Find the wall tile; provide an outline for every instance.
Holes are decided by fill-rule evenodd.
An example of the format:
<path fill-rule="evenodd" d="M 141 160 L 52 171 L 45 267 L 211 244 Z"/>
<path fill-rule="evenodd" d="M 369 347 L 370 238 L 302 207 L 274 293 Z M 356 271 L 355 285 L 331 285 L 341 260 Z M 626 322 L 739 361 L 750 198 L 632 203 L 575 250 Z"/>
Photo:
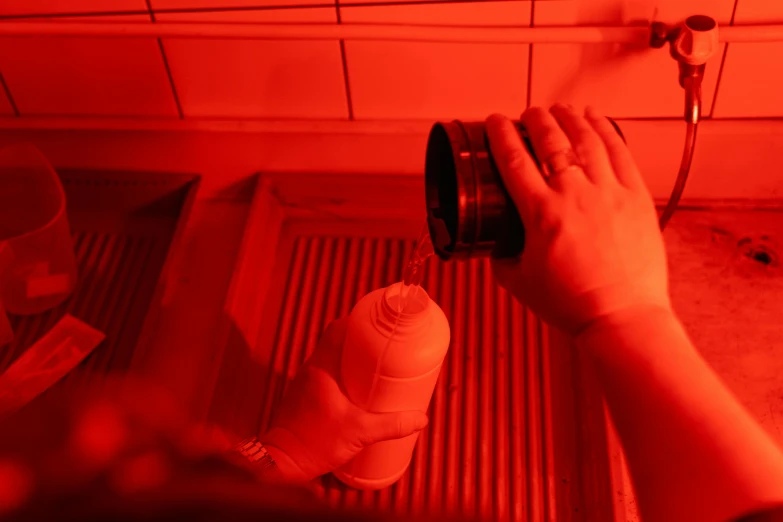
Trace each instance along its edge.
<path fill-rule="evenodd" d="M 150 0 L 153 10 L 195 9 L 212 9 L 217 10 L 231 8 L 254 8 L 269 6 L 315 5 L 335 5 L 335 0 L 226 0 Z"/>
<path fill-rule="evenodd" d="M 166 39 L 164 45 L 185 117 L 283 118 L 336 119 L 348 119 L 347 101 L 339 41 L 261 41 Z M 200 13 L 167 13 L 156 16 L 161 21 L 267 22 L 336 23 L 336 10 L 332 8 Z"/>
<path fill-rule="evenodd" d="M 615 117 L 681 117 L 683 113 L 683 92 L 678 82 L 677 63 L 669 56 L 668 49 L 632 48 L 618 44 L 536 44 L 533 51 L 531 101 L 533 105 L 548 106 L 556 102 L 567 102 L 579 107 L 590 104 Z M 734 0 L 669 0 L 653 2 L 637 2 L 613 0 L 551 0 L 535 2 L 534 26 L 581 25 L 623 25 L 636 23 L 647 24 L 651 19 L 672 23 L 676 23 L 693 14 L 707 14 L 723 24 L 730 21 Z M 703 100 L 706 114 L 712 105 L 722 54 L 722 49 L 707 64 L 703 88 Z"/>
<path fill-rule="evenodd" d="M 765 42 L 763 43 L 731 43 L 728 48 L 715 107 L 715 117 L 783 117 L 783 69 L 779 65 L 783 60 L 783 42 Z M 735 24 L 765 24 L 774 23 L 783 24 L 783 2 L 775 2 L 756 0 L 739 0 L 735 17 Z"/>
<path fill-rule="evenodd" d="M 735 24 L 748 24 L 779 23 L 783 22 L 783 3 L 763 0 L 738 0 L 737 8 L 735 16 Z"/>
<path fill-rule="evenodd" d="M 346 41 L 345 46 L 354 111 L 356 119 L 484 119 L 494 111 L 514 116 L 523 111 L 526 100 L 529 45 L 410 42 L 376 42 Z M 341 7 L 341 18 L 344 23 L 377 23 L 496 26 L 529 26 L 531 2 L 482 2 L 478 3 L 409 5 L 369 7 Z"/>
<path fill-rule="evenodd" d="M 82 38 L 35 37 L 31 38 L 6 38 L 7 45 L 0 46 L 0 68 L 22 116 L 44 115 L 51 116 L 177 116 L 176 107 L 159 47 L 156 39 Z M 149 21 L 148 14 L 112 18 L 126 21 Z"/>
<path fill-rule="evenodd" d="M 146 12 L 148 8 L 144 0 L 3 0 L 0 4 L 0 16 L 31 15 L 41 15 L 67 13 L 69 14 L 84 13 L 127 12 L 135 11 Z"/>

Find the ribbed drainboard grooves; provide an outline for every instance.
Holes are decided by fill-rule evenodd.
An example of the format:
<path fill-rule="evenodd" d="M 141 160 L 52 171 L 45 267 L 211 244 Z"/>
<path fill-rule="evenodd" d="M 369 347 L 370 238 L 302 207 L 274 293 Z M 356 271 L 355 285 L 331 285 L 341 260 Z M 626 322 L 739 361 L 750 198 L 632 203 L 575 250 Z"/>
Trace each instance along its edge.
<path fill-rule="evenodd" d="M 398 483 L 386 490 L 369 493 L 348 489 L 330 475 L 321 479 L 319 490 L 332 505 L 368 507 L 399 513 L 458 513 L 502 521 L 549 520 L 554 517 L 554 506 L 545 493 L 551 464 L 546 397 L 542 383 L 542 353 L 546 355 L 545 334 L 539 321 L 494 283 L 489 262 L 445 263 L 433 258 L 426 268 L 424 287 L 444 310 L 452 328 L 452 344 L 431 405 L 430 424 L 420 438 L 411 467 Z M 315 237 L 301 237 L 296 240 L 275 343 L 271 355 L 275 370 L 265 382 L 257 428 L 263 433 L 287 383 L 283 376 L 292 377 L 307 355 L 315 348 L 319 335 L 331 320 L 348 314 L 358 299 L 372 290 L 400 280 L 403 267 L 414 248 L 414 242 L 394 239 Z"/>
<path fill-rule="evenodd" d="M 74 235 L 75 248 L 80 268 L 80 279 L 77 289 L 67 301 L 57 308 L 36 316 L 11 318 L 15 333 L 15 340 L 0 353 L 0 372 L 4 371 L 21 353 L 52 328 L 65 313 L 69 313 L 105 333 L 107 338 L 83 363 L 47 392 L 58 393 L 69 390 L 83 382 L 88 375 L 95 376 L 111 372 L 121 373 L 128 369 L 136 342 L 153 293 L 167 248 L 167 242 L 154 234 L 133 236 L 104 233 L 80 232 Z"/>

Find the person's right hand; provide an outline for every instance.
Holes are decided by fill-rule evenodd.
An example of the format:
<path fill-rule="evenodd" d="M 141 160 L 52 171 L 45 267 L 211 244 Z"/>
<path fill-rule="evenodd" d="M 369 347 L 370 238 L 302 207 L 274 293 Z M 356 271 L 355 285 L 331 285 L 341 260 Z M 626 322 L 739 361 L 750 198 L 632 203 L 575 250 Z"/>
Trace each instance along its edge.
<path fill-rule="evenodd" d="M 520 259 L 493 259 L 492 266 L 498 282 L 549 324 L 573 336 L 577 335 L 598 319 L 636 309 L 660 308 L 671 309 L 665 248 L 658 224 L 654 202 L 628 149 L 607 119 L 589 108 L 583 117 L 572 109 L 558 105 L 549 110 L 531 108 L 523 114 L 521 120 L 529 135 L 536 157 L 545 162 L 568 165 L 562 152 L 572 149 L 581 164 L 560 170 L 546 178 L 526 149 L 511 122 L 501 115 L 491 115 L 486 122 L 491 151 L 509 194 L 516 205 L 525 228 L 525 249 Z"/>

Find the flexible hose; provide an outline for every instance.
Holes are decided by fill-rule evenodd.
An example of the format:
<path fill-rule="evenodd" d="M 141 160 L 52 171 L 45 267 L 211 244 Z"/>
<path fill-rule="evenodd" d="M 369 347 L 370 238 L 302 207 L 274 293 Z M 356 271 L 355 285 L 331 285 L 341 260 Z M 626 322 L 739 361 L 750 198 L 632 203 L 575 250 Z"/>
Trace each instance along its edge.
<path fill-rule="evenodd" d="M 677 208 L 686 184 L 694 155 L 698 124 L 701 118 L 702 108 L 702 84 L 705 65 L 692 65 L 681 61 L 679 65 L 680 71 L 680 83 L 685 93 L 685 106 L 684 117 L 687 124 L 685 143 L 678 173 L 673 190 L 661 216 L 659 220 L 659 227 L 662 232 Z"/>
<path fill-rule="evenodd" d="M 687 181 L 693 158 L 697 133 L 698 123 L 690 121 L 687 124 L 685 144 L 678 174 L 674 187 L 662 215 L 659 220 L 660 229 L 664 230 L 666 226 L 676 209 L 685 187 Z"/>

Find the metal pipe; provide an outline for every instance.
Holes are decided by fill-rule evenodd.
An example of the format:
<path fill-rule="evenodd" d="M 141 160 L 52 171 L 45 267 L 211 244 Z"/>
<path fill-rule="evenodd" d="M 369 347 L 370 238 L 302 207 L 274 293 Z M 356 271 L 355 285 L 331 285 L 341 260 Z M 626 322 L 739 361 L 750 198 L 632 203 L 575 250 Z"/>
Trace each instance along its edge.
<path fill-rule="evenodd" d="M 487 43 L 636 43 L 646 45 L 649 38 L 649 29 L 645 27 L 572 27 L 533 28 L 525 27 L 453 27 L 418 25 L 378 24 L 264 24 L 188 23 L 140 23 L 0 22 L 0 36 L 112 37 L 129 38 L 149 37 L 170 38 L 271 40 L 364 40 Z"/>
<path fill-rule="evenodd" d="M 142 22 L 126 23 L 98 22 L 0 22 L 0 36 L 27 36 L 141 38 L 147 37 L 174 38 L 272 40 L 367 40 L 522 44 L 529 43 L 627 43 L 648 44 L 650 28 L 646 26 L 582 27 L 452 27 L 420 25 L 378 24 L 251 24 L 201 23 L 156 23 Z M 725 42 L 768 42 L 783 41 L 783 25 L 721 26 L 720 41 Z"/>
<path fill-rule="evenodd" d="M 723 43 L 742 42 L 778 42 L 783 41 L 783 24 L 771 24 L 769 25 L 747 25 L 719 26 L 719 41 Z"/>

